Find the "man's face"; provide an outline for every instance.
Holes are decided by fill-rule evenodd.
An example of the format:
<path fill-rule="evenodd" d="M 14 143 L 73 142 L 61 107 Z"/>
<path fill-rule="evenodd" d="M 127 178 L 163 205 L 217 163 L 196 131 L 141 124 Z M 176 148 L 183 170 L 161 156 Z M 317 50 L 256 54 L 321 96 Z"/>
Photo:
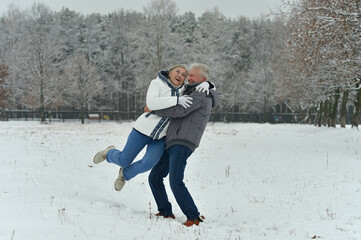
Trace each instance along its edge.
<path fill-rule="evenodd" d="M 176 86 L 179 86 L 183 84 L 186 79 L 187 75 L 187 71 L 184 69 L 180 67 L 173 69 L 169 74 L 169 78 L 172 83 Z"/>
<path fill-rule="evenodd" d="M 199 69 L 194 68 L 196 69 L 191 69 L 188 76 L 188 82 L 192 84 L 193 83 L 203 82 L 206 81 L 206 78 L 201 76 L 199 73 Z"/>

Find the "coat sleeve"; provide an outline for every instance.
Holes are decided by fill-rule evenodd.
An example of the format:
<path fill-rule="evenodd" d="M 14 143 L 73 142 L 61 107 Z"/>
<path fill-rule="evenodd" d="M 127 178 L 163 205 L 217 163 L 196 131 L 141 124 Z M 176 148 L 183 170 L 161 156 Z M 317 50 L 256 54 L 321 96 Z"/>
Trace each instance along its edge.
<path fill-rule="evenodd" d="M 155 80 L 151 81 L 151 82 L 147 91 L 146 98 L 146 103 L 149 109 L 155 111 L 153 110 L 158 110 L 167 108 L 178 105 L 177 104 L 177 97 L 175 96 L 161 96 L 161 90 L 164 88 L 164 84 L 159 81 Z"/>
<path fill-rule="evenodd" d="M 189 96 L 193 98 L 193 102 L 190 107 L 186 108 L 183 107 L 179 105 L 174 106 L 166 109 L 154 111 L 159 116 L 164 117 L 179 118 L 187 116 L 189 114 L 194 111 L 198 109 L 203 105 L 205 100 L 206 100 L 206 94 L 201 92 L 193 91 Z"/>

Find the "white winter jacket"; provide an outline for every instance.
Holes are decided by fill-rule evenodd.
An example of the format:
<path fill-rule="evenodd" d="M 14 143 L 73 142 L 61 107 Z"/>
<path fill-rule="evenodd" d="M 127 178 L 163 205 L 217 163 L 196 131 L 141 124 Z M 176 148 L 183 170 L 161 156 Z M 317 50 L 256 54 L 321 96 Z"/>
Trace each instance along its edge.
<path fill-rule="evenodd" d="M 147 91 L 146 100 L 147 107 L 151 110 L 158 110 L 168 108 L 177 105 L 177 96 L 182 96 L 184 89 L 184 84 L 176 88 L 171 85 L 167 79 L 168 73 L 167 71 L 160 71 L 156 79 L 152 80 Z M 149 113 L 144 113 L 138 117 L 133 127 L 141 133 L 154 139 L 160 139 L 166 135 L 167 129 L 169 124 L 170 118 L 166 117 L 160 117 L 155 114 L 151 112 Z"/>

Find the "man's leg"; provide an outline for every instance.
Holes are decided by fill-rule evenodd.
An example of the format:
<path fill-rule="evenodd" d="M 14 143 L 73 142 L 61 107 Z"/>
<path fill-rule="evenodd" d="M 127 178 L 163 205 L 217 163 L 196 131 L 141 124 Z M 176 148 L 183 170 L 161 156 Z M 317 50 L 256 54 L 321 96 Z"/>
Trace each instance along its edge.
<path fill-rule="evenodd" d="M 190 194 L 183 181 L 185 168 L 186 166 L 188 157 L 192 154 L 192 151 L 188 148 L 184 146 L 180 145 L 176 145 L 166 150 L 168 151 L 169 157 L 169 176 L 170 184 L 171 188 L 176 200 L 182 211 L 186 216 L 188 220 L 194 220 L 198 218 L 200 214 Z"/>
<path fill-rule="evenodd" d="M 163 180 L 168 174 L 169 172 L 169 161 L 168 154 L 165 150 L 161 158 L 158 163 L 154 166 L 150 173 L 148 178 L 149 184 L 157 205 L 159 213 L 164 216 L 170 216 L 174 213 L 172 213 L 172 208 L 171 204 L 168 199 L 166 191 Z"/>
<path fill-rule="evenodd" d="M 117 150 L 119 149 L 113 149 L 109 150 L 107 154 L 106 159 L 109 163 L 113 163 L 121 167 L 126 167 L 130 165 L 134 160 L 135 158 L 139 153 L 139 152 L 153 139 L 143 134 L 142 134 L 134 129 L 133 128 L 130 134 L 129 134 L 127 142 L 123 150 L 124 151 Z"/>
<path fill-rule="evenodd" d="M 128 181 L 134 177 L 139 174 L 147 171 L 151 169 L 157 164 L 161 157 L 164 151 L 165 143 L 165 138 L 163 138 L 159 140 L 152 140 L 148 143 L 146 152 L 142 159 L 133 163 L 129 166 L 123 168 L 123 171 L 124 179 Z"/>

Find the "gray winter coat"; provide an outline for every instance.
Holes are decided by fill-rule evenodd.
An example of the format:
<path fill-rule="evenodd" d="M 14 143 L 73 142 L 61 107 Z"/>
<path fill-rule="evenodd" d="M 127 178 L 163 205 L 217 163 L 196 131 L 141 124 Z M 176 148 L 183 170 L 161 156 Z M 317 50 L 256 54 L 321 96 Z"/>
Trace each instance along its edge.
<path fill-rule="evenodd" d="M 210 116 L 212 107 L 214 108 L 219 105 L 219 98 L 218 93 L 214 90 L 210 90 L 210 94 L 208 96 L 206 93 L 198 92 L 194 88 L 201 83 L 187 84 L 183 95 L 188 95 L 193 98 L 193 104 L 187 109 L 179 105 L 165 109 L 155 111 L 156 114 L 162 117 L 172 117 L 166 134 L 166 149 L 167 149 L 174 145 L 183 145 L 189 148 L 193 151 L 198 147 L 202 136 Z"/>

